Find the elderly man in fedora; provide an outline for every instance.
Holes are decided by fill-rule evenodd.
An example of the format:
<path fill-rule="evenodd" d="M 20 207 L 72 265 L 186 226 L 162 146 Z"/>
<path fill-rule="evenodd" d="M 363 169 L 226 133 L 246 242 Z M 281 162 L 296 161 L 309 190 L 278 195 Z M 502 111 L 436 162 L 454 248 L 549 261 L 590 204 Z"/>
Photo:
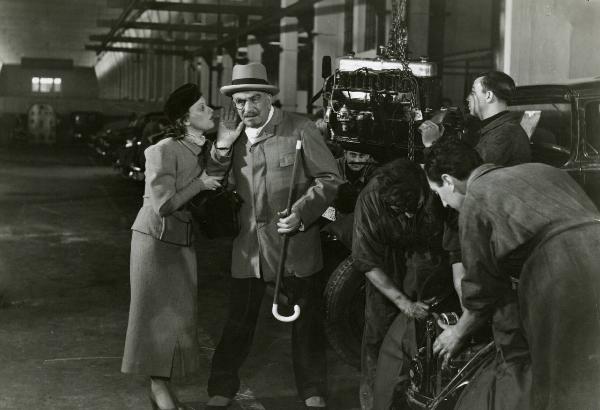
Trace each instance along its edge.
<path fill-rule="evenodd" d="M 290 235 L 283 282 L 285 293 L 292 302 L 302 305 L 302 313 L 292 326 L 292 356 L 297 389 L 307 408 L 326 408 L 326 344 L 322 324 L 322 301 L 318 273 L 323 268 L 319 230 L 316 221 L 332 202 L 342 181 L 335 160 L 313 122 L 299 115 L 283 111 L 272 106 L 272 98 L 280 90 L 268 82 L 265 68 L 260 62 L 234 66 L 231 84 L 221 88 L 221 93 L 232 98 L 237 114 L 232 110 L 223 115 L 214 153 L 215 158 L 230 174 L 243 201 L 240 213 L 241 229 L 233 244 L 231 271 L 232 275 L 228 318 L 213 358 L 208 387 L 209 399 L 208 408 L 215 409 L 228 407 L 240 386 L 239 369 L 249 353 L 261 304 L 267 283 L 274 281 L 284 234 Z M 297 140 L 302 142 L 302 152 L 297 180 L 291 181 Z M 292 182 L 297 189 L 290 215 L 285 214 L 288 192 Z"/>

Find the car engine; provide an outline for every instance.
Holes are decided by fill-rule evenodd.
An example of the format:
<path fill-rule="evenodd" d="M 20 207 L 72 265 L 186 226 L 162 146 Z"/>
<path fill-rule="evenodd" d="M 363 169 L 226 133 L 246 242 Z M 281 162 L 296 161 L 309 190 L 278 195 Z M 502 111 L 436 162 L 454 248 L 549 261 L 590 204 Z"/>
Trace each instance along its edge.
<path fill-rule="evenodd" d="M 389 154 L 395 156 L 404 155 L 414 159 L 416 140 L 416 125 L 431 113 L 439 100 L 439 82 L 436 64 L 423 60 L 416 62 L 408 62 L 387 58 L 366 59 L 349 56 L 337 60 L 337 70 L 325 82 L 323 97 L 325 108 L 324 119 L 328 126 L 331 139 L 347 149 L 369 153 L 379 157 Z"/>

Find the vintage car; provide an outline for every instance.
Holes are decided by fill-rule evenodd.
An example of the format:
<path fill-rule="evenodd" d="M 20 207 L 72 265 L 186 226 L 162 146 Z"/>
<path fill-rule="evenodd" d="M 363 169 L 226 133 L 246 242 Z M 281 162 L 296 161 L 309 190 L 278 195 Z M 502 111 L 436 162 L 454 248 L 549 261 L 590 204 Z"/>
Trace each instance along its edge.
<path fill-rule="evenodd" d="M 106 122 L 104 117 L 100 112 L 94 111 L 75 111 L 70 113 L 68 123 L 70 127 L 70 131 L 73 139 L 76 140 L 87 141 L 90 136 L 100 131 L 104 123 Z"/>
<path fill-rule="evenodd" d="M 517 93 L 508 109 L 521 115 L 521 124 L 530 138 L 533 160 L 549 164 L 565 170 L 581 185 L 600 208 L 600 77 L 590 79 L 574 80 L 559 84 L 531 85 L 517 87 Z"/>
<path fill-rule="evenodd" d="M 131 123 L 126 137 L 115 150 L 116 154 L 116 159 L 114 165 L 120 172 L 124 176 L 136 181 L 144 181 L 145 160 L 144 150 L 149 146 L 157 142 L 164 137 L 164 130 L 169 126 L 169 121 L 163 112 L 151 112 L 138 117 L 135 121 Z"/>
<path fill-rule="evenodd" d="M 123 141 L 127 139 L 130 133 L 129 119 L 125 118 L 112 121 L 107 121 L 98 132 L 91 134 L 87 141 L 87 145 L 101 158 L 110 163 L 114 162 L 116 158 L 116 151 Z"/>

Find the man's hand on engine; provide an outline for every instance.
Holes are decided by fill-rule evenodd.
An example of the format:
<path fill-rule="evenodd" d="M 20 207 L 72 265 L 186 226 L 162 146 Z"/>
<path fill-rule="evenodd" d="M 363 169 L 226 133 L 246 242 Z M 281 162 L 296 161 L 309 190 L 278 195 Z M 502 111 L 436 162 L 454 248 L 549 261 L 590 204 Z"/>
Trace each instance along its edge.
<path fill-rule="evenodd" d="M 422 319 L 426 318 L 429 314 L 429 306 L 425 303 L 419 301 L 415 302 L 408 300 L 403 300 L 398 306 L 401 311 L 406 315 L 411 318 L 416 319 Z"/>
<path fill-rule="evenodd" d="M 432 143 L 439 139 L 441 135 L 440 128 L 438 125 L 429 120 L 427 120 L 420 125 L 418 129 L 421 134 L 423 145 L 426 147 L 431 147 Z"/>
<path fill-rule="evenodd" d="M 229 148 L 235 141 L 241 133 L 244 125 L 242 121 L 238 123 L 239 117 L 236 111 L 231 107 L 228 109 L 221 109 L 220 118 L 216 144 L 218 148 Z"/>
<path fill-rule="evenodd" d="M 464 338 L 455 325 L 448 325 L 439 320 L 436 322 L 444 331 L 438 336 L 434 342 L 433 347 L 434 354 L 439 354 L 442 359 L 443 357 L 443 367 L 447 366 L 450 359 L 456 355 L 460 350 L 464 341 Z"/>

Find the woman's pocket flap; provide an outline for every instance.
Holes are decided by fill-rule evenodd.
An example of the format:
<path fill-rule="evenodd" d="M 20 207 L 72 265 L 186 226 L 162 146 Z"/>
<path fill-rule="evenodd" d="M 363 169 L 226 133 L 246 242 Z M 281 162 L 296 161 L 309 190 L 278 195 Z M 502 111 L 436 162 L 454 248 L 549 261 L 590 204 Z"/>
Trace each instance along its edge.
<path fill-rule="evenodd" d="M 131 229 L 151 236 L 158 240 L 172 244 L 182 246 L 190 246 L 192 241 L 192 229 L 191 214 L 187 211 L 178 211 L 165 217 L 161 217 L 153 211 L 152 206 L 143 206 L 140 211 Z"/>
<path fill-rule="evenodd" d="M 192 226 L 191 221 L 184 221 L 173 215 L 169 215 L 161 218 L 162 225 L 159 240 L 170 243 L 182 246 L 190 246 L 192 239 Z"/>

